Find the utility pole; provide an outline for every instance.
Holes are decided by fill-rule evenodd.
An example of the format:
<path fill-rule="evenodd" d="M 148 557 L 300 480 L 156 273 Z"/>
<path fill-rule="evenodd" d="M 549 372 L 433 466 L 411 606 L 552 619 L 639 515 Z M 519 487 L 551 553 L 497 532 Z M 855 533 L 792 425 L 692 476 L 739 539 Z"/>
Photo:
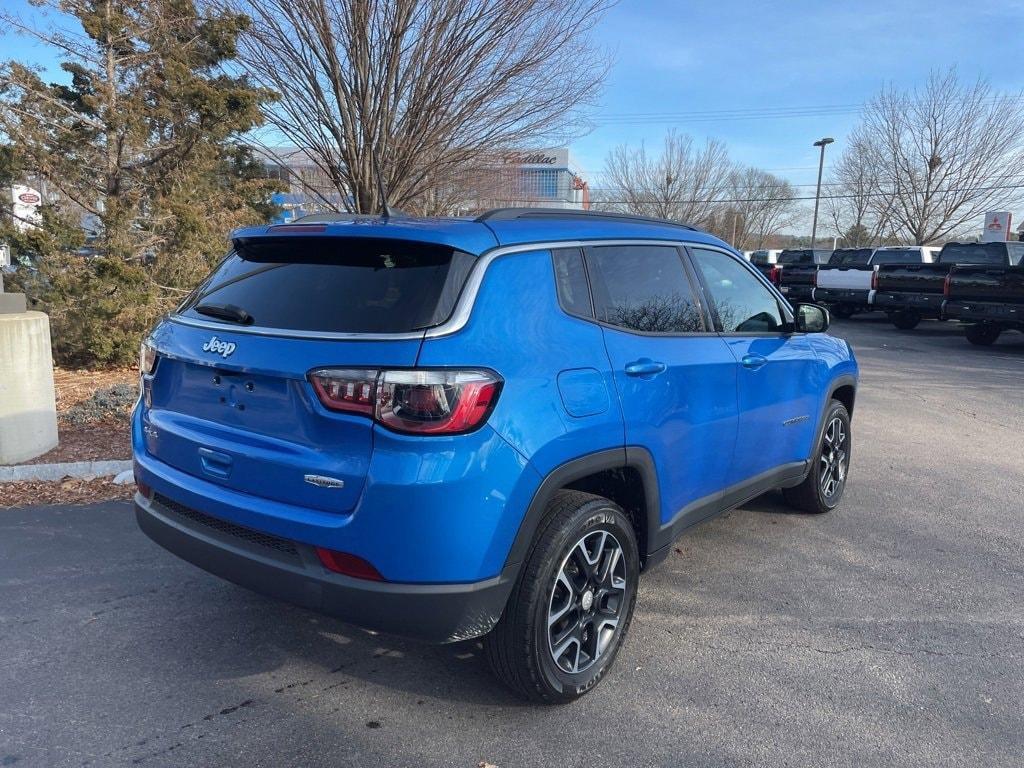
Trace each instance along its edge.
<path fill-rule="evenodd" d="M 815 201 L 813 219 L 812 229 L 811 248 L 813 249 L 815 245 L 821 186 L 825 149 L 827 145 L 833 143 L 834 139 L 830 137 L 826 137 L 814 142 L 812 146 L 820 147 L 820 154 Z"/>

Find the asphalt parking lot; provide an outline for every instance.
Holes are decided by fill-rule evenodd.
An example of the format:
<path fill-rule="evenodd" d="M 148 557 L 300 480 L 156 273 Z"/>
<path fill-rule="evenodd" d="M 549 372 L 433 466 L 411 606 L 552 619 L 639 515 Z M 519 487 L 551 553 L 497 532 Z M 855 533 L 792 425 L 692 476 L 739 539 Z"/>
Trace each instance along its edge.
<path fill-rule="evenodd" d="M 546 709 L 520 703 L 495 684 L 474 642 L 436 648 L 372 636 L 336 621 L 260 597 L 200 572 L 159 549 L 138 532 L 128 504 L 0 511 L 0 766 L 465 766 L 568 766 L 907 765 L 1020 766 L 1024 752 L 1024 400 L 1024 334 L 1007 334 L 989 350 L 970 346 L 955 323 L 926 322 L 910 333 L 865 316 L 835 323 L 834 332 L 852 341 L 864 373 L 854 419 L 853 468 L 843 507 L 825 518 L 789 513 L 772 494 L 690 532 L 667 561 L 644 578 L 630 638 L 610 679 L 574 705 Z"/>

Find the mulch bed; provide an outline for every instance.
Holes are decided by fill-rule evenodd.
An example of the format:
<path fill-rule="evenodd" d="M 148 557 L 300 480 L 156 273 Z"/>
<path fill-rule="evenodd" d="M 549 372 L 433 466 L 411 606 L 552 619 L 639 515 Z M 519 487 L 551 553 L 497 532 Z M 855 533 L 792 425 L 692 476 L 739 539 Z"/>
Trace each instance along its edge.
<path fill-rule="evenodd" d="M 54 371 L 57 411 L 60 416 L 75 406 L 91 398 L 97 391 L 123 384 L 138 385 L 138 371 L 134 368 L 125 368 L 97 371 L 67 369 L 56 367 Z"/>
<path fill-rule="evenodd" d="M 87 504 L 115 500 L 131 500 L 135 490 L 134 484 L 122 485 L 114 485 L 109 478 L 100 478 L 89 481 L 67 478 L 61 481 L 51 482 L 30 481 L 11 483 L 0 483 L 0 509 L 58 504 Z"/>
<path fill-rule="evenodd" d="M 58 463 L 84 461 L 126 460 L 131 458 L 130 428 L 127 420 L 107 420 L 86 424 L 72 424 L 59 423 L 58 430 L 60 443 L 58 447 L 41 456 L 22 463 L 27 464 Z"/>

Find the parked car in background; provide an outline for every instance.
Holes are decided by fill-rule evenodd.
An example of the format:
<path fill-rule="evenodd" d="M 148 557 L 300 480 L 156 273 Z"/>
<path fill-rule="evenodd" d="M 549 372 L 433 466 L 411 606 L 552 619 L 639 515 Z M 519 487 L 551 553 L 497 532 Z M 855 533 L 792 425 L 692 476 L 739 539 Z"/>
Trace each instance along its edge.
<path fill-rule="evenodd" d="M 754 265 L 767 277 L 768 273 L 764 268 L 769 268 L 777 262 L 778 255 L 782 251 L 779 249 L 760 249 L 751 251 L 749 262 Z"/>
<path fill-rule="evenodd" d="M 849 317 L 856 313 L 875 310 L 875 276 L 880 265 L 931 263 L 937 249 L 914 247 L 883 247 L 876 249 L 865 248 L 837 250 L 829 264 L 819 268 L 814 296 L 816 301 L 827 305 L 837 317 Z"/>
<path fill-rule="evenodd" d="M 232 581 L 372 629 L 439 643 L 480 638 L 495 674 L 521 695 L 547 703 L 571 700 L 591 690 L 607 674 L 631 624 L 640 573 L 666 557 L 675 538 L 693 525 L 777 487 L 797 510 L 824 514 L 839 505 L 847 479 L 858 368 L 850 345 L 827 334 L 828 312 L 814 304 L 791 304 L 737 253 L 712 235 L 666 221 L 548 209 L 498 209 L 472 220 L 362 217 L 335 215 L 235 231 L 232 251 L 175 312 L 160 321 L 140 350 L 141 395 L 132 419 L 137 521 L 147 536 L 187 561 Z"/>
<path fill-rule="evenodd" d="M 969 244 L 978 252 L 972 265 L 957 265 L 950 271 L 945 284 L 945 299 L 944 312 L 947 317 L 969 323 L 966 329 L 966 337 L 973 344 L 985 346 L 993 344 L 1005 330 L 1024 331 L 1024 242 Z M 1012 266 L 1002 264 L 1004 257 Z"/>
<path fill-rule="evenodd" d="M 822 265 L 815 271 L 814 284 L 814 296 L 822 296 L 814 301 L 826 304 L 835 316 L 843 318 L 849 317 L 863 305 L 870 303 L 870 278 L 873 271 L 867 267 L 874 249 L 868 247 L 835 249 L 826 264 Z"/>
<path fill-rule="evenodd" d="M 879 265 L 875 276 L 873 304 L 875 308 L 886 312 L 891 322 L 898 328 L 906 330 L 912 329 L 924 318 L 942 318 L 943 292 L 945 278 L 954 263 L 956 252 L 929 246 L 905 246 L 886 250 L 900 252 L 890 258 L 896 258 L 900 262 Z M 946 260 L 942 259 L 946 252 Z"/>
<path fill-rule="evenodd" d="M 833 251 L 826 249 L 785 249 L 779 254 L 777 262 L 768 275 L 770 281 L 779 286 L 782 293 L 793 302 L 812 301 L 817 270 L 820 265 L 826 264 L 831 257 Z"/>

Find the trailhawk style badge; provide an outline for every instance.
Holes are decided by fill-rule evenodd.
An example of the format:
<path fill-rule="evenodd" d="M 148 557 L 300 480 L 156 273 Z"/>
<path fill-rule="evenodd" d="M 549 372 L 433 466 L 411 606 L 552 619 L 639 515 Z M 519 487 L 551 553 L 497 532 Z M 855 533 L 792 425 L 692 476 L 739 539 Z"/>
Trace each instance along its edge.
<path fill-rule="evenodd" d="M 203 351 L 221 355 L 224 359 L 228 357 L 236 350 L 236 344 L 232 342 L 227 342 L 219 340 L 215 334 L 212 338 L 201 347 Z"/>

